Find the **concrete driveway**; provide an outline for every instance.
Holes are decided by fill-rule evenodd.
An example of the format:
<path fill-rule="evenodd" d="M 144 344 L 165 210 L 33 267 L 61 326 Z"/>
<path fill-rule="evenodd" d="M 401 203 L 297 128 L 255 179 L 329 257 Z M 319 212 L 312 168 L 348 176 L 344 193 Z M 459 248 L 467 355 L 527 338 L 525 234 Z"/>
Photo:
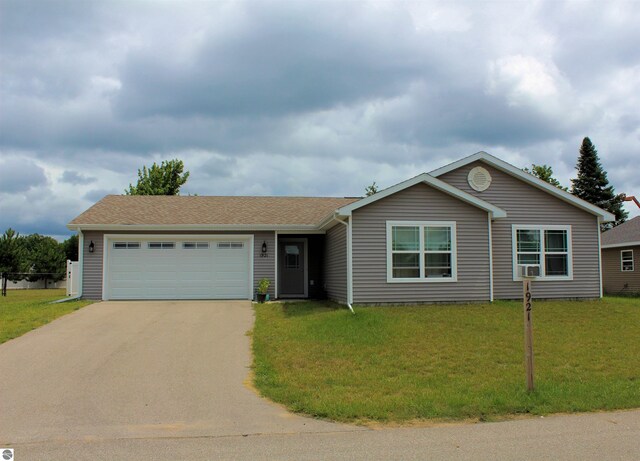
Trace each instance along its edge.
<path fill-rule="evenodd" d="M 0 446 L 47 441 L 165 437 L 186 437 L 358 430 L 357 428 L 292 415 L 280 407 L 260 398 L 249 389 L 250 341 L 246 332 L 252 328 L 253 312 L 249 301 L 179 301 L 145 302 L 104 302 L 91 305 L 0 346 Z"/>
<path fill-rule="evenodd" d="M 249 339 L 245 333 L 252 327 L 253 315 L 249 302 L 108 302 L 91 305 L 0 346 L 0 447 L 13 446 L 18 459 L 110 460 L 117 459 L 139 460 L 158 459 L 205 460 L 217 459 L 352 460 L 526 460 L 557 459 L 582 461 L 607 459 L 636 460 L 640 451 L 640 411 L 555 416 L 504 422 L 374 430 L 298 417 L 256 396 L 246 385 L 250 366 Z"/>

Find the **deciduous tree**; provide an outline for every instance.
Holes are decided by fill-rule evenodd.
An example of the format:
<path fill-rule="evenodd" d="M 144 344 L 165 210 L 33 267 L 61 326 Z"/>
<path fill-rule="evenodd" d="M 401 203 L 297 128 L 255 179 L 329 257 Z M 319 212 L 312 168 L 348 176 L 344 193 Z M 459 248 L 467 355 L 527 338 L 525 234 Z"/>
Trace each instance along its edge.
<path fill-rule="evenodd" d="M 186 183 L 190 173 L 187 171 L 183 173 L 184 169 L 184 165 L 182 161 L 177 159 L 163 161 L 160 166 L 155 163 L 149 168 L 143 166 L 142 170 L 138 170 L 138 181 L 135 187 L 131 183 L 128 190 L 124 190 L 126 195 L 179 195 L 180 187 Z"/>
<path fill-rule="evenodd" d="M 367 197 L 372 195 L 378 192 L 379 190 L 377 185 L 375 181 L 373 183 L 365 188 L 365 193 Z"/>
<path fill-rule="evenodd" d="M 22 238 L 22 246 L 24 254 L 24 266 L 23 271 L 28 273 L 27 280 L 31 281 L 44 280 L 45 288 L 48 288 L 48 281 L 58 281 L 63 279 L 65 275 L 66 267 L 65 253 L 62 247 L 56 240 L 51 237 L 36 234 L 32 234 Z"/>
<path fill-rule="evenodd" d="M 67 260 L 78 261 L 78 236 L 77 234 L 70 237 L 61 244 Z"/>
<path fill-rule="evenodd" d="M 563 186 L 558 180 L 553 177 L 553 171 L 552 167 L 545 164 L 541 165 L 532 164 L 530 169 L 526 167 L 522 170 L 540 179 L 565 191 L 568 191 L 568 188 Z"/>
<path fill-rule="evenodd" d="M 0 273 L 7 273 L 10 280 L 20 280 L 21 278 L 18 274 L 22 270 L 21 266 L 22 254 L 21 238 L 18 232 L 9 227 L 0 238 Z"/>

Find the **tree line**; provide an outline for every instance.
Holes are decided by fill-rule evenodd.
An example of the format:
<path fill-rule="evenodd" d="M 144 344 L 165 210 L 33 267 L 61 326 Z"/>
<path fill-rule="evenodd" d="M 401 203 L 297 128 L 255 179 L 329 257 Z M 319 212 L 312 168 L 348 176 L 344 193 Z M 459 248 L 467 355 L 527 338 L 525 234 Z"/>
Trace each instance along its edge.
<path fill-rule="evenodd" d="M 9 227 L 0 238 L 0 273 L 10 281 L 26 280 L 32 282 L 43 280 L 46 289 L 49 281 L 54 282 L 61 280 L 65 277 L 66 267 L 66 260 L 78 261 L 78 236 L 75 235 L 60 243 L 51 237 L 38 234 L 22 235 Z"/>

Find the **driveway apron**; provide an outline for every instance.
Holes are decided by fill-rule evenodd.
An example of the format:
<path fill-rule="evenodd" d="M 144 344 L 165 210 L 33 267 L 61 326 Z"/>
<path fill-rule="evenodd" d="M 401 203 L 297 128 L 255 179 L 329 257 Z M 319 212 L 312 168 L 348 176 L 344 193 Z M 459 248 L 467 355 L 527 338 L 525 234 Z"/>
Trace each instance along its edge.
<path fill-rule="evenodd" d="M 246 333 L 252 328 L 254 316 L 249 301 L 139 301 L 135 302 L 104 302 L 91 305 L 0 346 L 0 445 L 56 440 L 94 440 L 124 438 L 223 436 L 250 434 L 351 431 L 359 428 L 292 415 L 283 408 L 258 397 L 250 388 L 250 340 Z"/>

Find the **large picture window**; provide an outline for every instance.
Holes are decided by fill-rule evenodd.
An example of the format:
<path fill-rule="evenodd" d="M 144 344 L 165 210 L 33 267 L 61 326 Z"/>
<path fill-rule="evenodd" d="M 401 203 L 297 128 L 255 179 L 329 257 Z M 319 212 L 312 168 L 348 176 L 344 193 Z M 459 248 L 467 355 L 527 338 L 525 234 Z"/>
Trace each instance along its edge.
<path fill-rule="evenodd" d="M 417 222 L 389 221 L 387 225 L 387 276 L 389 282 L 452 281 L 457 280 L 456 263 L 456 238 L 454 222 Z"/>
<path fill-rule="evenodd" d="M 513 225 L 513 276 L 515 281 L 520 279 L 519 267 L 523 265 L 534 265 L 540 268 L 540 279 L 568 279 L 572 278 L 571 237 L 570 226 Z"/>

